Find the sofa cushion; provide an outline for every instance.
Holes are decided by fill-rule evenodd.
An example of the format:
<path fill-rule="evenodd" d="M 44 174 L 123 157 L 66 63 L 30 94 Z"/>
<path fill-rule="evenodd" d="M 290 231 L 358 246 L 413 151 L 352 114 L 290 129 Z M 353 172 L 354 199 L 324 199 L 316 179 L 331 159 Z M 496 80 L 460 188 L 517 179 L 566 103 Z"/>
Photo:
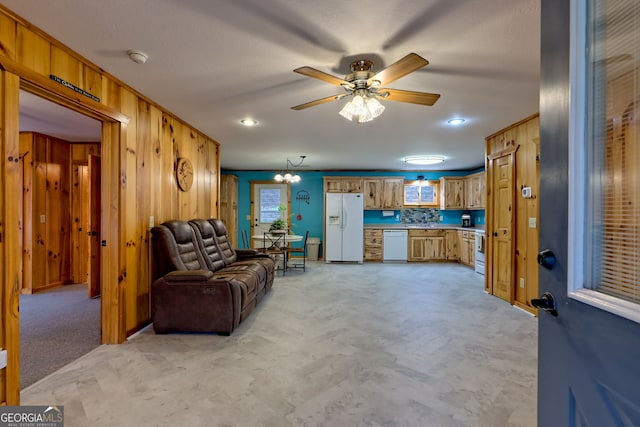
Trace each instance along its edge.
<path fill-rule="evenodd" d="M 216 231 L 212 224 L 208 221 L 203 219 L 195 219 L 188 222 L 192 227 L 208 268 L 213 271 L 216 271 L 223 267 L 227 264 L 223 258 L 222 254 L 216 240 Z"/>
<path fill-rule="evenodd" d="M 204 270 L 209 269 L 204 259 L 201 254 L 193 229 L 186 221 L 172 220 L 151 229 L 155 258 L 154 278 L 161 277 L 172 271 L 179 270 Z"/>

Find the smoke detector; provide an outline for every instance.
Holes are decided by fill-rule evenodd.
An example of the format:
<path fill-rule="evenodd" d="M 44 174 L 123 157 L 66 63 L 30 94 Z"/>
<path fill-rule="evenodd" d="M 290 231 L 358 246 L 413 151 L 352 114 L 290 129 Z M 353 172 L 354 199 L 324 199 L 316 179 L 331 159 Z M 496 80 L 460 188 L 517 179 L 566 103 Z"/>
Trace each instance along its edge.
<path fill-rule="evenodd" d="M 134 62 L 138 64 L 143 64 L 147 61 L 148 57 L 149 56 L 145 53 L 140 51 L 130 50 L 127 53 L 128 57 Z"/>

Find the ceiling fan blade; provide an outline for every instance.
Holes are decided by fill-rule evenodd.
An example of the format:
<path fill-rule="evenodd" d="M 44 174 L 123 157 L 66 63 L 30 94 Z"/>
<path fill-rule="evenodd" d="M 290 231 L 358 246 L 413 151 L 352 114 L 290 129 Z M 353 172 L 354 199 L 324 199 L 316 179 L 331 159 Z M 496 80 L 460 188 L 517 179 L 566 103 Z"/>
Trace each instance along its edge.
<path fill-rule="evenodd" d="M 440 95 L 438 94 L 419 92 L 385 88 L 379 90 L 377 96 L 384 100 L 417 104 L 431 106 L 439 99 Z"/>
<path fill-rule="evenodd" d="M 354 86 L 350 83 L 345 81 L 341 78 L 332 75 L 313 68 L 306 66 L 302 67 L 292 70 L 297 73 L 323 81 L 336 86 L 341 86 L 343 85 Z"/>
<path fill-rule="evenodd" d="M 304 109 L 325 103 L 340 99 L 348 95 L 346 94 L 337 94 L 339 95 L 334 95 L 309 102 L 299 105 L 292 107 L 291 108 L 291 109 L 296 110 L 300 110 Z"/>
<path fill-rule="evenodd" d="M 372 85 L 376 81 L 380 82 L 379 86 L 383 86 L 396 80 L 429 64 L 427 60 L 414 53 L 410 53 L 404 57 L 368 79 L 368 85 Z"/>

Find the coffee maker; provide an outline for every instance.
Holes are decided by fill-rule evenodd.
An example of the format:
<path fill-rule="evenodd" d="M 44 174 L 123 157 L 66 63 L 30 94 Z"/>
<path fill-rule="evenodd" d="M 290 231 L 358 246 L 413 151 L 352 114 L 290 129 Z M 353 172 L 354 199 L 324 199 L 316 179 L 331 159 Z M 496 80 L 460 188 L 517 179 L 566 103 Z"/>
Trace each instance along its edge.
<path fill-rule="evenodd" d="M 469 214 L 462 214 L 461 220 L 462 222 L 462 227 L 473 227 L 473 225 L 471 219 L 471 215 Z"/>

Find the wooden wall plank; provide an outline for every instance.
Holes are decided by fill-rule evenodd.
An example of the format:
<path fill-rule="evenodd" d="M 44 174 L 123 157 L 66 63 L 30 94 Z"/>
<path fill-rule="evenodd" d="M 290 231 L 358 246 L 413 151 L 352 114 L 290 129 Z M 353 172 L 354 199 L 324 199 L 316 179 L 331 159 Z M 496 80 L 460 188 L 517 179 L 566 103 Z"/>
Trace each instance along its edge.
<path fill-rule="evenodd" d="M 23 219 L 23 253 L 22 267 L 23 271 L 22 293 L 28 294 L 32 293 L 32 252 L 33 244 L 31 223 L 33 216 L 32 198 L 33 164 L 33 135 L 30 133 L 23 133 L 19 134 L 20 154 L 23 168 L 22 177 L 23 181 L 22 204 L 23 209 L 21 216 Z"/>
<path fill-rule="evenodd" d="M 20 81 L 18 77 L 0 69 L 0 169 L 2 185 L 0 189 L 0 257 L 0 275 L 2 282 L 0 289 L 0 312 L 2 316 L 0 323 L 0 347 L 7 349 L 7 367 L 0 370 L 0 402 L 9 405 L 18 405 L 20 401 L 19 388 L 19 298 L 21 290 L 22 244 L 22 219 L 18 201 L 22 199 L 22 184 L 19 139 L 19 93 Z"/>
<path fill-rule="evenodd" d="M 16 59 L 16 23 L 14 20 L 7 16 L 0 14 L 0 55 L 8 56 L 10 58 L 14 60 Z"/>
<path fill-rule="evenodd" d="M 49 76 L 51 67 L 50 66 L 51 54 L 50 43 L 42 37 L 22 25 L 17 25 L 17 54 L 16 58 L 19 63 L 32 70 L 45 76 Z"/>
<path fill-rule="evenodd" d="M 55 46 L 51 46 L 51 74 L 52 74 L 78 87 L 82 87 L 83 79 L 83 67 L 79 60 L 74 57 L 69 55 L 67 51 Z"/>

